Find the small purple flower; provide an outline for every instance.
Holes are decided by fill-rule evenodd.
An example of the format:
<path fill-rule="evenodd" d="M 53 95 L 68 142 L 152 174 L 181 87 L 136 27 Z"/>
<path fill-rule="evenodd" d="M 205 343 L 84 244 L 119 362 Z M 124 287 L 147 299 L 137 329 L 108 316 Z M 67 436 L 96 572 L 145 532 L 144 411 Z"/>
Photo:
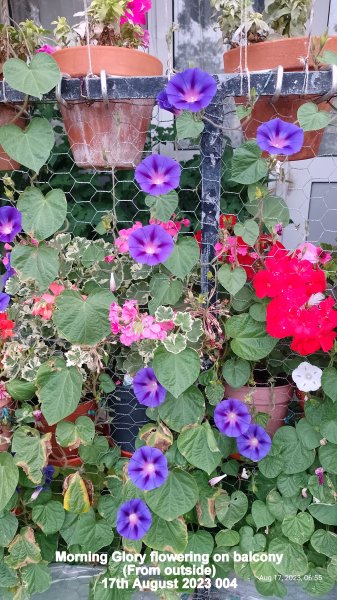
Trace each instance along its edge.
<path fill-rule="evenodd" d="M 165 262 L 170 256 L 174 249 L 174 243 L 171 235 L 165 231 L 163 227 L 159 225 L 148 225 L 136 230 L 129 236 L 128 240 L 129 252 L 132 258 L 137 262 L 141 264 L 145 264 L 152 266 Z"/>
<path fill-rule="evenodd" d="M 295 154 L 301 150 L 304 142 L 304 131 L 296 125 L 284 121 L 278 118 L 276 118 L 264 123 L 258 127 L 256 138 L 257 143 L 261 149 L 273 155 L 285 155 L 289 156 Z"/>
<path fill-rule="evenodd" d="M 197 68 L 188 69 L 181 73 L 177 73 L 168 83 L 165 90 L 167 95 L 168 102 L 177 109 L 187 110 L 193 112 L 198 112 L 209 105 L 217 91 L 217 84 L 213 77 L 207 73 Z"/>
<path fill-rule="evenodd" d="M 254 461 L 258 461 L 265 457 L 269 453 L 271 446 L 271 438 L 262 427 L 256 424 L 252 424 L 245 433 L 236 439 L 238 451 L 241 455 Z"/>
<path fill-rule="evenodd" d="M 21 231 L 22 227 L 22 215 L 16 208 L 9 206 L 4 207 L 0 208 L 0 242 L 10 243 L 14 240 L 15 236 Z"/>
<path fill-rule="evenodd" d="M 182 112 L 182 110 L 178 109 L 171 105 L 169 101 L 168 100 L 167 94 L 165 90 L 162 90 L 157 96 L 157 101 L 160 108 L 172 113 L 176 116 L 179 116 Z"/>
<path fill-rule="evenodd" d="M 128 473 L 133 484 L 142 490 L 147 491 L 160 487 L 166 480 L 168 476 L 168 469 L 167 460 L 164 454 L 159 449 L 147 446 L 144 446 L 135 451 L 129 462 L 128 469 Z"/>
<path fill-rule="evenodd" d="M 176 188 L 179 184 L 181 173 L 181 166 L 174 160 L 165 156 L 157 154 L 152 154 L 143 160 L 138 166 L 135 171 L 135 178 L 143 192 L 156 196 L 164 195 Z"/>
<path fill-rule="evenodd" d="M 142 539 L 149 530 L 152 523 L 152 519 L 150 511 L 144 501 L 140 499 L 133 499 L 119 506 L 117 514 L 117 530 L 120 535 L 128 539 L 137 540 Z"/>
<path fill-rule="evenodd" d="M 42 472 L 45 478 L 45 480 L 44 485 L 40 485 L 35 488 L 35 490 L 31 496 L 31 500 L 35 500 L 39 495 L 41 492 L 47 490 L 51 483 L 53 475 L 54 475 L 55 469 L 52 465 L 48 465 L 42 469 Z"/>
<path fill-rule="evenodd" d="M 139 403 L 152 408 L 158 406 L 164 402 L 166 398 L 167 391 L 158 381 L 152 368 L 148 367 L 138 371 L 133 380 L 133 389 Z"/>
<path fill-rule="evenodd" d="M 11 253 L 9 252 L 8 251 L 2 261 L 4 266 L 5 266 L 6 271 L 2 278 L 2 281 L 4 285 L 12 276 L 16 274 L 16 272 L 11 266 Z"/>
<path fill-rule="evenodd" d="M 323 467 L 318 467 L 320 468 L 316 468 L 315 471 L 316 477 L 317 475 L 319 485 L 324 485 L 324 471 Z"/>
<path fill-rule="evenodd" d="M 0 313 L 5 312 L 9 304 L 10 300 L 10 296 L 7 294 L 3 292 L 0 292 Z"/>
<path fill-rule="evenodd" d="M 221 402 L 216 406 L 214 413 L 214 419 L 216 426 L 220 432 L 230 437 L 236 437 L 240 436 L 247 431 L 251 422 L 251 416 L 245 403 L 233 398 L 230 398 Z"/>

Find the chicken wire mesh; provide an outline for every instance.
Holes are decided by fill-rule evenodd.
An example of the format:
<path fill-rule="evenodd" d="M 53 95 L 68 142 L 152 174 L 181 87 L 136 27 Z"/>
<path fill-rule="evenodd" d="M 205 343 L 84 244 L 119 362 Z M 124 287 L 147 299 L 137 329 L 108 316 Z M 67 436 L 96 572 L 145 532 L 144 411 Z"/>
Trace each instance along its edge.
<path fill-rule="evenodd" d="M 215 286 L 212 262 L 214 241 L 218 241 L 220 216 L 235 216 L 239 222 L 250 216 L 247 210 L 248 187 L 231 182 L 231 161 L 233 149 L 245 135 L 237 119 L 234 103 L 226 100 L 224 106 L 212 105 L 207 114 L 209 121 L 201 141 L 201 154 L 198 144 L 188 143 L 177 144 L 174 125 L 170 116 L 155 108 L 150 129 L 143 125 L 137 133 L 145 142 L 144 157 L 155 151 L 177 158 L 183 168 L 179 190 L 179 205 L 172 220 L 177 223 L 187 219 L 181 226 L 181 232 L 196 235 L 202 244 L 201 267 L 196 287 L 201 292 L 209 291 L 211 304 L 223 300 L 224 292 Z M 77 165 L 64 130 L 62 118 L 55 104 L 37 104 L 33 109 L 35 113 L 52 120 L 56 134 L 56 143 L 48 163 L 34 180 L 44 194 L 56 188 L 64 189 L 68 203 L 68 217 L 63 233 L 69 233 L 77 239 L 105 240 L 112 241 L 122 229 L 131 227 L 135 221 L 148 222 L 149 208 L 145 203 L 145 196 L 135 184 L 133 165 L 126 161 L 122 168 L 113 169 L 100 165 L 99 170 L 89 163 L 93 158 L 84 157 L 88 162 L 83 168 L 81 148 Z M 337 158 L 335 154 L 335 126 L 332 122 L 320 144 L 325 155 L 279 165 L 278 179 L 270 185 L 288 202 L 291 222 L 283 231 L 283 240 L 286 247 L 291 249 L 306 241 L 317 243 L 336 257 L 337 215 L 334 199 L 337 186 Z M 95 415 L 88 413 L 96 422 L 99 432 L 109 440 L 110 446 L 120 445 L 124 451 L 131 453 L 134 449 L 134 439 L 140 427 L 148 421 L 149 415 L 135 400 L 127 373 L 131 370 L 130 356 L 124 356 L 118 351 L 110 357 L 109 372 L 117 386 L 116 391 L 103 397 L 100 408 Z M 267 382 L 273 384 L 266 404 L 275 409 L 273 388 L 282 378 L 285 386 L 290 383 L 289 374 L 298 357 L 295 353 L 281 351 L 265 365 L 255 364 L 256 388 Z M 225 488 L 232 492 L 241 489 L 259 498 L 259 487 L 262 476 L 233 456 L 224 464 L 223 472 L 227 474 Z M 285 423 L 295 423 L 302 413 L 304 405 L 287 389 L 274 424 L 275 428 Z M 194 599 L 219 598 L 236 600 L 243 597 L 240 591 L 200 590 L 194 594 Z M 11 174 L 15 189 L 19 194 L 31 182 L 28 173 L 18 167 Z M 85 129 L 93 145 L 95 161 L 101 137 L 97 139 L 90 132 L 89 112 L 92 107 L 88 104 L 88 115 L 78 128 Z M 126 297 L 136 297 L 140 305 L 146 305 L 148 297 L 139 283 L 129 288 Z M 244 294 L 236 299 L 235 311 L 239 314 L 249 306 L 250 298 Z M 1 197 L 11 201 L 11 187 L 6 173 L 2 179 Z M 129 156 L 135 135 L 129 131 L 125 139 L 126 149 L 124 156 Z M 122 111 L 113 117 L 113 131 L 118 130 L 123 122 L 123 102 Z M 114 153 L 114 135 L 107 140 L 111 147 L 103 157 L 105 164 Z M 94 465 L 86 467 L 86 473 L 94 482 L 98 476 Z M 62 495 L 61 482 L 56 477 L 53 481 L 53 493 Z M 79 465 L 72 465 L 67 454 L 63 458 L 70 474 Z M 266 481 L 262 482 L 261 500 L 266 492 Z M 219 187 L 220 204 L 214 202 Z M 246 390 L 243 398 L 254 402 Z M 259 597 L 250 590 L 245 597 Z M 142 157 L 135 150 L 135 163 Z M 207 290 L 201 273 L 202 269 L 207 280 Z M 108 451 L 105 445 L 100 451 L 102 456 Z M 317 139 L 311 152 L 317 153 Z M 66 578 L 72 579 L 75 575 L 66 573 Z M 210 170 L 204 169 L 206 161 L 210 166 Z M 73 150 L 81 143 L 74 141 Z M 246 265 L 254 269 L 254 261 Z M 230 224 L 227 231 L 234 234 Z M 208 192 L 213 200 L 208 202 Z M 99 160 L 103 156 L 99 149 Z M 288 376 L 284 379 L 285 369 Z"/>

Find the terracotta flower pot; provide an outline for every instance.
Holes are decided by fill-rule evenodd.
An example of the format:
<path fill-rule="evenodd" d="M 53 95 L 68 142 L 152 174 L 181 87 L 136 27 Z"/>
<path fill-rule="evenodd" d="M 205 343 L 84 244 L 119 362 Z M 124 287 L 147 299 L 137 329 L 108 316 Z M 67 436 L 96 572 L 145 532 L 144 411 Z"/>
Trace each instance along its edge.
<path fill-rule="evenodd" d="M 4 452 L 8 450 L 9 448 L 11 443 L 11 439 L 13 435 L 13 431 L 7 426 L 9 425 L 1 424 L 0 422 L 0 452 Z"/>
<path fill-rule="evenodd" d="M 132 168 L 140 162 L 146 139 L 147 132 L 151 121 L 154 100 L 150 99 L 125 100 L 102 102 L 68 102 L 67 105 L 61 104 L 60 108 L 64 123 L 76 164 L 81 167 L 102 169 L 117 168 Z M 140 51 L 132 49 L 106 46 L 84 46 L 63 49 L 54 53 L 53 57 L 57 62 L 62 73 L 71 77 L 85 77 L 90 72 L 89 57 L 90 52 L 92 73 L 98 77 L 103 69 L 109 75 L 124 77 L 147 76 L 160 76 L 163 72 L 163 65 L 157 58 Z"/>
<path fill-rule="evenodd" d="M 255 387 L 244 386 L 236 389 L 228 385 L 225 386 L 225 392 L 226 396 L 246 402 L 248 397 L 250 402 L 254 407 L 257 412 L 269 413 L 270 417 L 266 430 L 271 436 L 284 424 L 284 420 L 288 412 L 288 405 L 292 398 L 293 394 L 293 386 L 289 384 L 272 387 L 263 385 L 258 385 Z"/>
<path fill-rule="evenodd" d="M 57 425 L 49 426 L 42 415 L 41 421 L 39 423 L 39 430 L 44 433 L 52 432 L 52 436 L 51 440 L 52 450 L 48 462 L 53 466 L 63 467 L 70 466 L 76 467 L 81 466 L 82 462 L 78 454 L 78 450 L 76 449 L 62 448 L 57 442 L 55 435 Z M 95 411 L 97 408 L 97 404 L 93 399 L 80 404 L 74 412 L 63 420 L 74 423 L 79 416 L 89 416 L 93 421 L 94 416 L 90 414 L 90 411 Z"/>
<path fill-rule="evenodd" d="M 277 68 L 281 64 L 285 71 L 304 71 L 302 59 L 308 55 L 308 38 L 299 38 L 273 40 L 249 45 L 247 49 L 247 66 L 250 72 L 255 71 L 264 71 Z M 255 137 L 257 128 L 261 123 L 277 117 L 292 123 L 297 120 L 297 112 L 300 106 L 305 103 L 317 98 L 317 96 L 297 96 L 293 95 L 280 97 L 276 102 L 272 103 L 271 98 L 266 96 L 260 97 L 254 106 L 251 117 L 241 122 L 244 132 L 247 139 Z M 304 145 L 300 152 L 289 157 L 289 160 L 302 160 L 315 157 L 318 153 L 324 130 L 306 132 L 304 138 Z M 224 67 L 226 73 L 235 73 L 240 72 L 240 48 L 230 50 L 224 54 Z M 337 35 L 328 39 L 324 50 L 337 51 Z M 326 101 L 319 105 L 320 109 L 330 111 L 331 107 Z M 246 103 L 246 97 L 236 97 L 236 104 Z M 311 63 L 310 68 L 314 68 Z"/>
<path fill-rule="evenodd" d="M 16 170 L 20 168 L 20 164 L 15 161 L 8 156 L 0 145 L 0 171 L 9 171 Z M 4 105 L 0 105 L 0 126 L 6 125 L 11 123 L 15 117 L 17 111 L 14 106 Z M 21 117 L 16 120 L 14 124 L 24 130 L 25 124 L 25 119 Z"/>

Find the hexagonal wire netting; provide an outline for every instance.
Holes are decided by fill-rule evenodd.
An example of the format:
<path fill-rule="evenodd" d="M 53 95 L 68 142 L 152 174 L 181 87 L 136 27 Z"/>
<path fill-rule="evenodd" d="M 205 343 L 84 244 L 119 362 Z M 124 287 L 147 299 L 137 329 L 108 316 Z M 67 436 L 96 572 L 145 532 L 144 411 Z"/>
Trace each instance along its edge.
<path fill-rule="evenodd" d="M 56 105 L 40 103 L 31 110 L 52 120 L 56 134 L 56 143 L 49 161 L 35 180 L 43 193 L 59 187 L 66 193 L 68 204 L 68 217 L 63 233 L 71 233 L 75 238 L 77 249 L 88 239 L 104 239 L 111 242 L 121 229 L 131 227 L 135 221 L 148 223 L 149 209 L 145 203 L 145 196 L 135 184 L 132 165 L 114 169 L 109 167 L 96 169 L 89 165 L 85 168 L 76 164 Z M 335 197 L 337 186 L 336 130 L 332 122 L 321 140 L 319 157 L 313 157 L 317 151 L 317 139 L 310 159 L 280 164 L 278 180 L 272 183 L 275 192 L 285 198 L 290 210 L 291 224 L 282 232 L 285 247 L 294 248 L 304 241 L 312 241 L 336 254 L 337 216 Z M 156 152 L 172 156 L 180 162 L 182 170 L 179 192 L 179 206 L 175 212 L 174 220 L 189 219 L 182 227 L 182 231 L 195 235 L 201 229 L 202 161 L 206 158 L 212 162 L 212 154 L 208 141 L 215 131 L 206 133 L 203 140 L 203 160 L 200 155 L 199 145 L 186 142 L 177 143 L 174 124 L 170 115 L 155 108 L 150 129 L 144 126 L 142 134 L 147 139 L 143 156 Z M 117 386 L 116 392 L 103 398 L 102 407 L 97 416 L 101 432 L 130 453 L 135 447 L 130 439 L 130 429 L 135 436 L 138 430 L 148 419 L 144 411 L 135 401 L 127 374 L 132 365 L 119 355 L 111 358 L 110 371 Z M 242 126 L 237 119 L 233 100 L 226 101 L 224 123 L 218 131 L 223 138 L 223 150 L 221 162 L 221 188 L 220 209 L 221 215 L 235 215 L 240 222 L 249 216 L 247 210 L 248 188 L 230 180 L 230 163 L 233 149 L 243 138 Z M 231 458 L 224 470 L 227 474 L 226 487 L 248 489 L 254 482 L 254 471 L 250 466 L 248 471 L 249 483 L 244 465 Z M 284 368 L 284 360 L 290 366 L 297 357 L 289 352 L 286 358 L 282 354 L 271 361 L 267 373 L 265 366 L 261 367 L 261 380 L 255 383 L 278 382 L 280 367 Z M 296 397 L 286 398 L 278 420 L 280 425 L 285 422 L 294 423 L 303 411 Z M 17 168 L 12 175 L 16 190 L 20 193 L 29 183 L 29 176 L 25 170 Z M 141 273 L 139 279 L 127 292 L 127 297 L 136 297 L 141 305 L 147 303 L 148 297 L 141 287 Z M 234 592 L 210 593 L 201 591 L 197 597 L 241 598 Z M 249 305 L 249 297 L 242 296 L 235 302 L 238 314 Z M 109 138 L 109 147 L 103 159 L 106 163 L 114 156 L 114 139 Z M 121 112 L 112 116 L 114 135 L 118 133 Z M 133 144 L 132 129 L 125 140 L 127 157 Z M 201 235 L 206 235 L 212 216 L 211 211 L 203 222 L 207 224 Z M 213 297 L 215 289 L 210 266 L 209 288 Z M 217 227 L 218 214 L 213 205 L 213 229 Z M 91 124 L 88 119 L 79 128 L 85 128 L 87 137 Z M 2 194 L 8 199 L 4 190 L 6 181 L 2 179 Z M 66 251 L 70 254 L 75 250 L 71 244 Z M 63 115 L 72 107 L 62 107 Z M 217 293 L 221 299 L 223 292 L 218 288 Z M 108 115 L 111 107 L 110 102 L 106 110 Z M 93 149 L 97 154 L 97 140 Z M 273 405 L 273 393 L 269 399 Z M 208 211 L 207 202 L 203 208 Z M 255 371 L 259 373 L 259 363 Z M 119 103 L 115 101 L 115 110 Z"/>

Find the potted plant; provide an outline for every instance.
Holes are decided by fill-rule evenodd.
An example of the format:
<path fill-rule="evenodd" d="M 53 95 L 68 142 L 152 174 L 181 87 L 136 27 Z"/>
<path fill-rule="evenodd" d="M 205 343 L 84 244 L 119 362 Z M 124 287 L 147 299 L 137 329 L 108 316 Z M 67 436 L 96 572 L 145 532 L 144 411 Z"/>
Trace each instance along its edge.
<path fill-rule="evenodd" d="M 143 51 L 148 45 L 148 32 L 142 28 L 146 21 L 146 13 L 151 6 L 151 2 L 128 2 L 128 0 L 94 0 L 89 7 L 87 16 L 89 31 L 86 31 L 86 22 L 82 22 L 72 30 L 62 17 L 58 22 L 54 33 L 57 41 L 63 48 L 53 54 L 63 74 L 72 77 L 101 76 L 102 71 L 109 75 L 129 77 L 162 75 L 163 69 L 162 64 L 159 60 Z M 143 151 L 154 104 L 152 100 L 129 100 L 87 103 L 89 102 L 61 104 L 60 109 L 76 164 L 86 168 L 95 167 L 100 169 L 121 168 L 132 168 L 139 163 Z"/>
<path fill-rule="evenodd" d="M 111 220 L 105 215 L 101 239 L 80 238 L 63 231 L 67 206 L 61 189 L 43 194 L 39 187 L 30 185 L 19 197 L 13 188 L 12 205 L 0 209 L 0 239 L 6 244 L 5 285 L 1 298 L 0 335 L 2 342 L 2 373 L 8 394 L 18 402 L 9 451 L 0 453 L 0 530 L 3 559 L 0 582 L 6 596 L 28 598 L 49 589 L 51 581 L 48 563 L 55 561 L 79 566 L 83 560 L 107 568 L 90 583 L 90 599 L 121 595 L 106 589 L 136 557 L 145 556 L 143 568 L 160 568 L 144 581 L 129 569 L 128 588 L 122 592 L 126 599 L 144 588 L 161 594 L 167 582 L 171 598 L 196 589 L 198 581 L 172 576 L 172 568 L 181 575 L 189 568 L 200 573 L 202 585 L 219 588 L 245 587 L 242 580 L 252 580 L 261 596 L 286 595 L 287 589 L 281 578 L 290 577 L 309 595 L 335 594 L 337 545 L 336 538 L 336 363 L 337 311 L 322 266 L 327 270 L 330 258 L 314 245 L 288 251 L 277 238 L 290 218 L 283 200 L 272 195 L 268 182 L 278 174 L 274 158 L 264 158 L 257 143 L 249 141 L 233 151 L 230 176 L 235 183 L 249 186 L 243 220 L 223 219 L 209 281 L 222 286 L 217 299 L 200 294 L 200 250 L 193 235 L 182 235 L 186 220 L 175 217 L 181 171 L 177 162 L 166 156 L 150 155 L 136 168 L 135 179 L 150 208 L 150 218 L 119 231 L 111 230 Z M 272 439 L 264 429 L 265 417 L 248 402 L 225 395 L 225 382 L 245 384 L 261 365 L 277 374 L 281 361 L 296 386 L 308 395 L 303 418 L 277 430 Z M 127 461 L 95 427 L 88 414 L 72 419 L 81 398 L 98 399 L 104 393 L 114 394 L 113 383 L 123 380 L 132 387 L 138 403 L 147 410 L 149 421 L 139 430 L 133 455 Z M 164 92 L 172 110 L 207 106 L 212 78 L 191 70 L 181 75 L 184 81 L 203 82 L 199 99 L 175 98 L 181 74 L 173 76 Z M 81 466 L 51 464 L 53 433 L 59 446 L 78 450 Z M 303 131 L 278 123 L 294 154 L 303 142 Z M 54 432 L 40 430 L 40 411 Z M 117 381 L 104 377 L 106 366 L 112 365 Z M 247 149 L 255 156 L 247 169 Z M 271 125 L 267 122 L 263 140 L 264 145 Z"/>
<path fill-rule="evenodd" d="M 236 73 L 248 68 L 249 72 L 272 70 L 282 66 L 285 71 L 301 71 L 305 68 L 316 69 L 329 62 L 329 52 L 337 52 L 337 37 L 324 35 L 320 39 L 305 37 L 305 28 L 310 16 L 312 0 L 267 0 L 265 4 L 265 12 L 261 14 L 254 11 L 250 0 L 241 1 L 237 0 L 210 0 L 217 13 L 219 26 L 228 49 L 224 54 L 224 67 L 226 73 Z M 253 96 L 248 100 L 242 97 L 235 98 L 239 107 L 238 112 L 246 138 L 255 138 L 258 126 L 267 120 L 279 117 L 286 121 L 295 122 L 298 117 L 298 110 L 308 101 L 320 101 L 315 96 L 300 98 L 293 96 L 284 96 L 274 101 L 266 96 L 257 98 Z M 323 133 L 323 128 L 330 121 L 327 114 L 325 123 L 321 129 L 306 127 L 304 142 L 301 151 L 291 156 L 288 160 L 301 160 L 311 158 L 317 155 Z M 328 102 L 322 102 L 319 107 L 327 113 L 332 109 Z"/>
<path fill-rule="evenodd" d="M 43 44 L 48 31 L 39 26 L 31 20 L 27 20 L 16 27 L 0 24 L 0 77 L 3 78 L 3 67 L 5 62 L 10 58 L 20 59 L 26 62 Z M 26 125 L 25 110 L 26 107 L 14 106 L 9 103 L 1 105 L 0 116 L 0 127 L 12 123 L 23 129 Z M 19 163 L 9 157 L 7 153 L 0 147 L 0 171 L 9 171 L 19 169 Z"/>

